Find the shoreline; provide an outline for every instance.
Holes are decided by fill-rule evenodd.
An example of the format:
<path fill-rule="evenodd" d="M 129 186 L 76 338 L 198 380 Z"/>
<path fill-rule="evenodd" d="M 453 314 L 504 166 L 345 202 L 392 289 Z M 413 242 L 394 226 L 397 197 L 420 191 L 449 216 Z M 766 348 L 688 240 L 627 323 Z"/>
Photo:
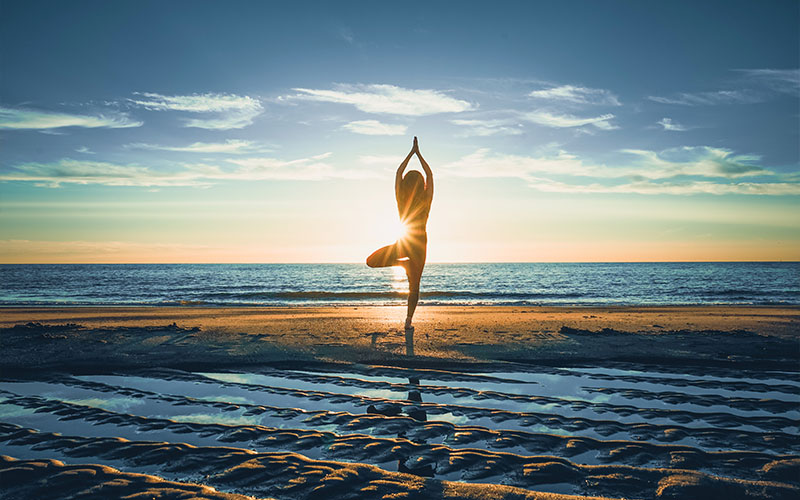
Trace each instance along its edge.
<path fill-rule="evenodd" d="M 395 364 L 436 367 L 477 365 L 510 362 L 531 364 L 641 362 L 669 365 L 680 364 L 795 369 L 800 359 L 800 307 L 761 306 L 537 307 L 507 306 L 430 306 L 417 309 L 414 332 L 407 334 L 402 328 L 405 306 L 211 308 L 205 307 L 71 307 L 0 308 L 0 370 L 59 369 L 78 370 L 116 368 L 189 367 L 193 368 L 302 362 Z"/>
<path fill-rule="evenodd" d="M 145 305 L 86 304 L 66 305 L 0 305 L 0 328 L 7 327 L 12 323 L 23 320 L 25 315 L 36 314 L 56 320 L 67 318 L 78 311 L 93 317 L 111 312 L 112 316 L 124 321 L 148 318 L 173 317 L 175 312 L 184 312 L 184 317 L 197 319 L 222 315 L 229 317 L 236 315 L 249 316 L 261 314 L 268 315 L 296 313 L 305 316 L 314 316 L 332 311 L 360 311 L 366 318 L 388 310 L 405 310 L 406 304 L 336 304 L 316 305 L 310 304 L 274 305 L 227 305 L 185 304 Z M 464 304 L 450 305 L 441 304 L 427 305 L 420 303 L 415 316 L 415 324 L 434 318 L 444 312 L 467 312 L 483 314 L 511 313 L 556 314 L 577 314 L 583 312 L 610 314 L 637 313 L 645 315 L 656 315 L 671 312 L 687 315 L 708 314 L 740 317 L 753 315 L 759 312 L 768 312 L 772 315 L 790 317 L 800 322 L 800 305 L 764 304 L 704 304 L 642 305 L 617 304 L 611 305 L 473 305 Z M 765 328 L 764 334 L 775 333 Z"/>
<path fill-rule="evenodd" d="M 92 304 L 84 303 L 69 304 L 65 303 L 41 304 L 0 304 L 0 310 L 7 309 L 60 309 L 83 308 L 130 308 L 134 309 L 149 308 L 157 309 L 161 308 L 212 309 L 285 309 L 304 308 L 308 309 L 339 308 L 370 308 L 405 307 L 406 303 L 402 301 L 395 304 L 363 303 L 334 303 L 318 304 L 297 302 L 292 304 L 237 304 L 233 303 L 215 304 L 199 301 L 183 301 L 183 303 L 166 303 L 150 304 L 124 303 Z M 800 303 L 795 304 L 783 303 L 687 303 L 653 304 L 617 303 L 613 304 L 597 303 L 573 304 L 569 303 L 559 304 L 529 304 L 497 303 L 493 304 L 479 303 L 474 304 L 462 303 L 446 304 L 442 303 L 426 304 L 420 300 L 418 308 L 513 308 L 536 309 L 563 309 L 567 308 L 590 309 L 614 309 L 629 308 L 642 309 L 665 308 L 771 308 L 800 309 Z"/>

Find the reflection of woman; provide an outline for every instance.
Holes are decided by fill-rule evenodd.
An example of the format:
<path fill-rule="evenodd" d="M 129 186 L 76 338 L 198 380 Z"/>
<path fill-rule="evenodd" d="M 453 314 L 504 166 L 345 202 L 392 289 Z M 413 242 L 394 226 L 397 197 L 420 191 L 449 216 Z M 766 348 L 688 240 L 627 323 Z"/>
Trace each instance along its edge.
<path fill-rule="evenodd" d="M 420 281 L 426 259 L 427 241 L 426 225 L 433 195 L 433 178 L 431 169 L 419 151 L 417 139 L 415 136 L 412 149 L 396 171 L 395 190 L 399 216 L 407 232 L 393 244 L 378 249 L 368 257 L 366 262 L 369 267 L 403 266 L 409 281 L 408 310 L 404 328 L 410 329 L 414 312 L 419 298 Z M 419 171 L 411 170 L 403 177 L 403 173 L 414 153 L 418 157 L 427 177 L 427 181 Z"/>
<path fill-rule="evenodd" d="M 425 477 L 434 477 L 436 472 L 436 461 L 430 457 L 417 457 L 415 461 L 409 463 L 409 456 L 398 459 L 398 472 L 407 473 Z M 409 417 L 420 422 L 427 422 L 427 412 L 421 405 L 407 407 L 405 411 Z M 422 398 L 420 390 L 410 390 L 408 396 L 408 401 L 422 404 Z M 409 377 L 409 385 L 415 386 L 419 389 L 420 381 L 418 377 Z M 416 444 L 424 444 L 427 442 L 423 439 L 409 439 Z M 402 432 L 398 437 L 407 437 Z"/>

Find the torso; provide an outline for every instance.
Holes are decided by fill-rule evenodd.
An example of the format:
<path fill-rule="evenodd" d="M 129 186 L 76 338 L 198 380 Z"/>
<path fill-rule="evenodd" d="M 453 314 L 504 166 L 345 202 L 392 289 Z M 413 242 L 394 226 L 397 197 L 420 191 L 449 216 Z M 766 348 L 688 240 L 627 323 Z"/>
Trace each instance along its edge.
<path fill-rule="evenodd" d="M 420 204 L 413 204 L 405 210 L 400 211 L 399 215 L 401 221 L 406 228 L 408 236 L 405 240 L 409 244 L 413 246 L 420 247 L 419 251 L 424 252 L 427 242 L 427 236 L 426 227 L 430 209 L 429 199 L 426 197 L 418 203 Z"/>
<path fill-rule="evenodd" d="M 418 212 L 413 214 L 405 213 L 400 213 L 400 218 L 404 225 L 411 230 L 411 229 L 425 231 L 430 208 L 430 204 L 426 204 L 417 209 L 412 206 L 408 212 Z"/>

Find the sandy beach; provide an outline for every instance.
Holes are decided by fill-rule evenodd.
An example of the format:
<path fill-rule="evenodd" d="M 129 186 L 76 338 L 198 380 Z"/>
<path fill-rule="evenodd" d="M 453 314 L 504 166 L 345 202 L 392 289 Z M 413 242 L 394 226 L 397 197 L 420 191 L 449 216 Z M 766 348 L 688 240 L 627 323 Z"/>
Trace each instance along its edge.
<path fill-rule="evenodd" d="M 293 360 L 367 363 L 391 361 L 408 365 L 436 367 L 501 361 L 570 363 L 630 360 L 685 363 L 690 362 L 743 365 L 764 363 L 772 368 L 795 367 L 792 350 L 782 351 L 796 342 L 800 324 L 800 308 L 723 306 L 582 308 L 581 307 L 426 307 L 419 311 L 412 345 L 402 329 L 403 307 L 249 308 L 144 307 L 0 308 L 0 328 L 18 327 L 5 332 L 6 340 L 0 366 L 24 368 L 97 367 L 105 364 L 115 367 L 164 367 L 274 363 Z M 35 322 L 49 327 L 22 326 Z"/>
<path fill-rule="evenodd" d="M 800 342 L 800 309 L 788 307 L 705 307 L 585 308 L 531 307 L 427 307 L 420 310 L 413 336 L 399 329 L 400 307 L 257 308 L 132 307 L 8 308 L 0 309 L 2 388 L 0 439 L 3 498 L 109 498 L 137 494 L 161 498 L 404 498 L 796 498 L 800 490 Z"/>

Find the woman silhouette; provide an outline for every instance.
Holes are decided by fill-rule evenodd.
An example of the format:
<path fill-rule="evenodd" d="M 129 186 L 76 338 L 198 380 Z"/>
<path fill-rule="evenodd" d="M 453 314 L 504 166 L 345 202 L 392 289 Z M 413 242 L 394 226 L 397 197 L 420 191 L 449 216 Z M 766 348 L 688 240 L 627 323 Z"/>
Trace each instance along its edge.
<path fill-rule="evenodd" d="M 433 195 L 433 178 L 431 169 L 420 153 L 416 136 L 414 138 L 413 147 L 396 172 L 395 185 L 395 192 L 400 220 L 406 230 L 405 234 L 394 243 L 378 249 L 367 258 L 366 263 L 371 268 L 382 267 L 403 266 L 409 281 L 408 309 L 405 324 L 407 330 L 412 328 L 412 319 L 419 297 L 420 280 L 426 260 L 427 242 L 426 226 Z M 428 180 L 424 179 L 420 172 L 414 170 L 402 175 L 414 153 L 418 157 Z"/>

